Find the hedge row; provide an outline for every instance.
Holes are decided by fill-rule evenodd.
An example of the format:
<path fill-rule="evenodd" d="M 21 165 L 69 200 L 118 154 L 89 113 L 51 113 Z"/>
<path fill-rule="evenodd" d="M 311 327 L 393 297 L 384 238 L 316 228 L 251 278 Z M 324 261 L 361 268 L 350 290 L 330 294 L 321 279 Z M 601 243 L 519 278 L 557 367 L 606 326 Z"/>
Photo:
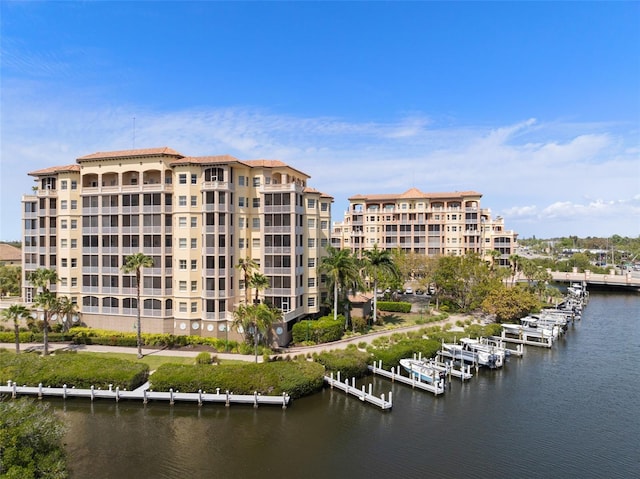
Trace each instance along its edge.
<path fill-rule="evenodd" d="M 279 395 L 285 392 L 294 398 L 314 393 L 323 387 L 324 366 L 313 362 L 285 361 L 263 363 L 204 365 L 190 365 L 164 364 L 159 367 L 151 377 L 151 386 L 154 390 L 165 391 L 171 390 L 183 392 L 196 392 L 200 390 L 214 393 L 217 387 L 222 391 L 228 390 L 236 394 L 252 394 L 256 391 L 261 394 L 270 395 Z"/>
<path fill-rule="evenodd" d="M 309 341 L 318 344 L 336 341 L 341 339 L 344 333 L 344 325 L 345 323 L 344 316 L 338 314 L 338 319 L 334 320 L 333 316 L 325 316 L 315 320 L 304 320 L 295 324 L 292 329 L 292 336 L 293 342 L 297 344 Z"/>
<path fill-rule="evenodd" d="M 28 354 L 22 354 L 0 353 L 0 380 L 4 385 L 9 379 L 21 385 L 35 386 L 41 383 L 46 386 L 55 387 L 61 387 L 65 384 L 69 387 L 88 388 L 92 385 L 98 388 L 106 389 L 111 385 L 129 390 L 135 389 L 147 381 L 149 374 L 149 368 L 147 364 L 113 358 L 100 358 L 74 354 L 57 354 L 53 356 L 42 357 L 38 355 Z"/>
<path fill-rule="evenodd" d="M 137 346 L 137 334 L 133 332 L 120 332 L 81 327 L 75 327 L 64 333 L 49 332 L 48 337 L 49 342 L 72 342 L 76 344 L 95 344 L 100 345 L 133 347 Z M 224 351 L 227 347 L 227 341 L 218 338 L 194 336 L 178 336 L 170 334 L 160 334 L 142 333 L 143 346 L 172 348 L 190 345 L 207 345 L 219 351 Z M 43 332 L 24 331 L 19 333 L 20 343 L 43 343 Z M 15 343 L 15 332 L 4 331 L 0 333 L 0 343 Z M 228 341 L 228 351 L 237 351 L 238 341 Z"/>
<path fill-rule="evenodd" d="M 379 311 L 392 312 L 409 313 L 411 310 L 411 303 L 405 302 L 398 302 L 378 301 L 377 304 L 377 308 Z"/>

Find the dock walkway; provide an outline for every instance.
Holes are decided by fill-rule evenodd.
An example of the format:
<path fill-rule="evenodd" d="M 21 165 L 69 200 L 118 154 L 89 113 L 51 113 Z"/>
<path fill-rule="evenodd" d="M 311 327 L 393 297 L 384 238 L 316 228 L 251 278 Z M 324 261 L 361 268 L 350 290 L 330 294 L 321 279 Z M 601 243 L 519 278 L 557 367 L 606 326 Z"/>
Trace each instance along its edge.
<path fill-rule="evenodd" d="M 63 387 L 44 387 L 41 383 L 37 387 L 19 386 L 14 382 L 8 381 L 6 386 L 0 386 L 0 394 L 10 394 L 14 399 L 19 395 L 30 395 L 42 398 L 46 396 L 55 397 L 60 397 L 64 399 L 73 397 L 88 398 L 92 401 L 96 399 L 121 400 L 139 400 L 146 404 L 149 401 L 168 401 L 172 406 L 176 401 L 197 403 L 200 407 L 206 403 L 218 403 L 227 406 L 234 404 L 244 404 L 256 406 L 263 405 L 278 405 L 287 408 L 291 398 L 285 393 L 281 396 L 275 396 L 261 395 L 256 392 L 252 395 L 234 394 L 228 391 L 221 391 L 218 387 L 215 393 L 208 393 L 200 391 L 196 393 L 183 393 L 171 390 L 167 392 L 153 391 L 148 390 L 148 383 L 132 391 L 121 390 L 117 387 L 104 390 L 92 387 L 88 389 Z"/>

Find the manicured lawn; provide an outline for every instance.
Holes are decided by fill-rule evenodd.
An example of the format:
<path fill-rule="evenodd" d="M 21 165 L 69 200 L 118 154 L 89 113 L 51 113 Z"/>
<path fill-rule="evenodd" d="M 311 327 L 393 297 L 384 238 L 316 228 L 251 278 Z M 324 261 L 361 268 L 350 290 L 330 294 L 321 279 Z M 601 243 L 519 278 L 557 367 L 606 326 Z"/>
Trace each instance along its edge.
<path fill-rule="evenodd" d="M 109 358 L 115 358 L 137 362 L 140 362 L 148 365 L 151 371 L 155 370 L 162 364 L 170 363 L 177 364 L 195 364 L 195 357 L 171 356 L 148 355 L 139 360 L 137 358 L 137 353 L 128 354 L 126 353 L 107 353 L 85 352 L 79 352 L 80 355 L 87 356 Z"/>

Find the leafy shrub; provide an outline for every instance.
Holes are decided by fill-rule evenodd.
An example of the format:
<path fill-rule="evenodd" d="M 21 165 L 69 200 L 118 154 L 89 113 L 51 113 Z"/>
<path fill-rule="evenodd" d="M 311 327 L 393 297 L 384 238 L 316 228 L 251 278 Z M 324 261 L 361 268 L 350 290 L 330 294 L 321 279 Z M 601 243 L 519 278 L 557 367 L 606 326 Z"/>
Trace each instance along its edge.
<path fill-rule="evenodd" d="M 377 307 L 379 311 L 393 312 L 408 313 L 411 311 L 411 303 L 405 302 L 399 302 L 381 301 L 377 303 Z"/>
<path fill-rule="evenodd" d="M 341 339 L 344 333 L 344 317 L 340 314 L 337 320 L 333 320 L 333 316 L 325 316 L 315 320 L 304 320 L 297 323 L 293 326 L 292 331 L 293 342 L 297 344 L 308 340 L 313 341 L 317 344 L 331 342 Z"/>
<path fill-rule="evenodd" d="M 323 352 L 317 355 L 315 360 L 324 366 L 328 372 L 340 372 L 343 377 L 363 377 L 367 372 L 367 366 L 370 358 L 369 354 L 358 350 L 357 348 L 352 348 L 343 350 L 336 350 L 328 352 Z"/>
<path fill-rule="evenodd" d="M 421 353 L 422 357 L 429 358 L 434 357 L 439 349 L 441 343 L 434 339 L 429 339 L 415 338 L 413 339 L 405 339 L 391 345 L 387 348 L 377 348 L 372 350 L 373 358 L 376 361 L 382 361 L 383 367 L 387 369 L 398 366 L 400 359 L 412 357 L 415 354 Z"/>
<path fill-rule="evenodd" d="M 196 361 L 195 359 L 196 364 L 210 364 L 213 362 L 212 361 L 210 353 L 206 352 L 200 352 L 196 357 Z"/>

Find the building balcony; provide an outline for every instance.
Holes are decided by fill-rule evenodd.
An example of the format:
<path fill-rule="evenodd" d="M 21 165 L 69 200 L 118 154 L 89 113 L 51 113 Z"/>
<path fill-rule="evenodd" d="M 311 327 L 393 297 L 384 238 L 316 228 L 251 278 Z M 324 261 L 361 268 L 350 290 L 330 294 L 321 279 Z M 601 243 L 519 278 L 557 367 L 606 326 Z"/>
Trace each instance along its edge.
<path fill-rule="evenodd" d="M 216 191 L 234 191 L 234 187 L 233 183 L 222 181 L 203 181 L 201 184 L 202 190 L 207 191 L 215 190 Z"/>
<path fill-rule="evenodd" d="M 289 247 L 265 247 L 264 250 L 264 254 L 277 254 L 281 255 L 286 254 L 291 254 L 292 249 L 289 245 Z"/>
<path fill-rule="evenodd" d="M 295 205 L 264 205 L 263 209 L 265 214 L 266 213 L 278 213 L 287 214 L 291 213 L 295 211 Z"/>

